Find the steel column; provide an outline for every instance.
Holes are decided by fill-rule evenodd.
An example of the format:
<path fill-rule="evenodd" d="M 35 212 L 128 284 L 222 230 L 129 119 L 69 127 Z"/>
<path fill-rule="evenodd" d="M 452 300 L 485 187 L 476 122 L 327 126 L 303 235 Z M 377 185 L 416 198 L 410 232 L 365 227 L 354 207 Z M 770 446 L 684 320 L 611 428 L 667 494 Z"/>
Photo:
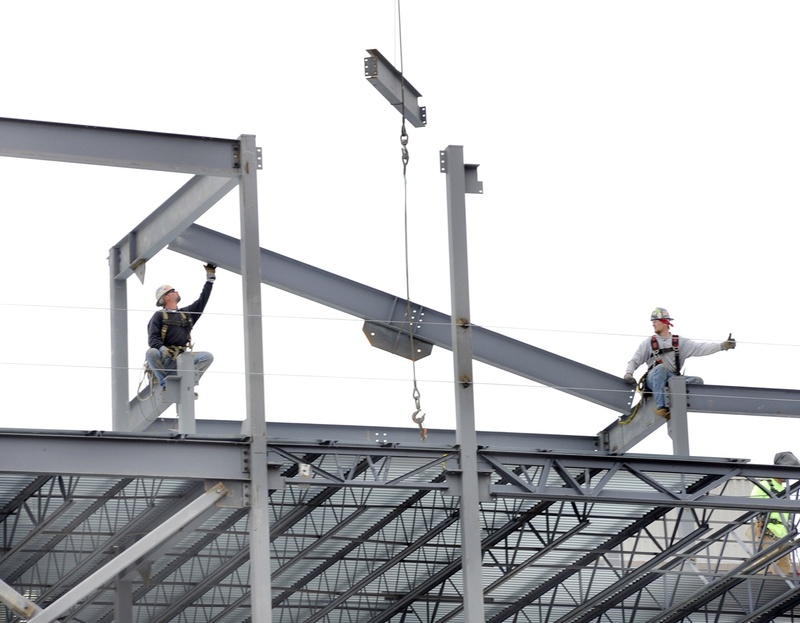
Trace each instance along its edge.
<path fill-rule="evenodd" d="M 271 623 L 271 604 L 269 497 L 267 463 L 267 444 L 261 289 L 261 281 L 257 183 L 257 172 L 261 167 L 261 156 L 253 135 L 241 135 L 240 222 L 242 242 L 241 257 L 243 288 L 246 389 L 246 417 L 242 425 L 242 433 L 250 436 L 250 482 L 249 486 L 250 508 L 250 571 L 252 620 L 256 623 Z"/>
<path fill-rule="evenodd" d="M 121 575 L 117 579 L 115 587 L 114 600 L 114 623 L 133 623 L 132 607 L 133 601 L 132 580 L 125 578 Z"/>
<path fill-rule="evenodd" d="M 111 369 L 112 417 L 112 430 L 117 431 L 127 430 L 129 426 L 128 369 L 129 364 L 128 347 L 127 296 L 127 281 L 115 279 L 121 270 L 119 249 L 113 247 L 109 253 L 110 283 L 110 327 Z"/>
<path fill-rule="evenodd" d="M 167 379 L 177 379 L 178 393 L 177 407 L 178 419 L 178 430 L 180 434 L 192 434 L 196 432 L 194 390 L 197 375 L 194 363 L 194 354 L 190 351 L 186 351 L 177 357 L 177 376 L 168 376 Z"/>
<path fill-rule="evenodd" d="M 474 405 L 474 382 L 472 364 L 472 336 L 470 315 L 465 196 L 465 192 L 475 192 L 476 165 L 464 165 L 462 146 L 448 146 L 440 155 L 441 171 L 446 174 L 450 260 L 451 303 L 452 309 L 451 331 L 453 348 L 456 415 L 456 439 L 459 450 L 461 474 L 461 508 L 460 512 L 463 571 L 463 597 L 466 623 L 483 623 L 484 619 L 479 483 Z"/>
<path fill-rule="evenodd" d="M 677 456 L 690 456 L 689 445 L 687 388 L 686 377 L 682 376 L 677 376 L 669 379 L 668 385 L 669 391 L 669 400 L 670 418 L 668 426 L 669 434 L 673 442 L 673 454 Z"/>

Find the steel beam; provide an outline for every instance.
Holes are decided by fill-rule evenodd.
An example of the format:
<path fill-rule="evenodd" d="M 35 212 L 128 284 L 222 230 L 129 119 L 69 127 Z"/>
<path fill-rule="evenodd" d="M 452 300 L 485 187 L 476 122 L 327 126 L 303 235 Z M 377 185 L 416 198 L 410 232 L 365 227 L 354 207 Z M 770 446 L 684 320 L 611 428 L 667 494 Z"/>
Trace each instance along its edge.
<path fill-rule="evenodd" d="M 113 248 L 118 250 L 120 270 L 113 278 L 118 279 L 125 279 L 130 276 L 142 265 L 164 248 L 182 232 L 192 224 L 238 184 L 239 178 L 202 176 L 194 176 L 167 200 L 138 225 L 117 244 Z"/>
<path fill-rule="evenodd" d="M 346 445 L 367 444 L 377 447 L 393 447 L 399 453 L 402 448 L 417 447 L 421 444 L 418 429 L 411 427 L 401 428 L 374 426 L 311 424 L 280 422 L 268 422 L 269 438 L 271 444 L 299 440 L 327 445 Z M 491 449 L 499 448 L 524 450 L 534 452 L 558 451 L 582 453 L 592 453 L 597 450 L 595 437 L 589 436 L 477 431 L 477 440 L 480 447 Z M 197 419 L 197 437 L 202 439 L 219 438 L 234 440 L 240 438 L 241 422 L 231 420 L 215 420 Z M 425 445 L 437 448 L 452 448 L 456 442 L 455 430 L 439 429 L 429 429 Z M 150 426 L 145 433 L 161 434 L 178 422 L 170 418 L 165 418 Z"/>
<path fill-rule="evenodd" d="M 658 428 L 667 422 L 664 417 L 655 416 L 655 400 L 642 400 L 632 414 L 620 417 L 605 429 L 598 433 L 598 449 L 604 452 L 621 455 L 626 453 Z"/>
<path fill-rule="evenodd" d="M 633 391 L 621 378 L 472 324 L 474 359 L 605 407 L 619 413 L 630 413 Z M 366 320 L 387 325 L 406 334 L 409 330 L 404 299 L 261 248 L 261 278 L 263 283 Z M 187 256 L 206 260 L 237 274 L 241 273 L 239 240 L 198 225 L 192 225 L 169 245 L 169 249 Z M 421 339 L 452 351 L 451 316 L 413 303 L 420 311 L 418 323 L 414 323 L 414 339 Z"/>
<path fill-rule="evenodd" d="M 680 385 L 677 390 L 670 390 L 670 401 L 673 419 L 679 418 L 676 422 L 670 421 L 670 434 L 673 438 L 673 444 L 676 454 L 689 454 L 688 428 L 685 420 L 687 412 L 733 415 L 749 415 L 779 417 L 800 417 L 800 390 L 694 384 L 679 383 L 682 377 L 671 378 L 670 389 L 675 381 Z M 654 414 L 654 400 L 642 400 L 634 416 L 621 417 L 598 434 L 598 449 L 615 454 L 625 454 L 656 429 L 667 422 Z"/>
<path fill-rule="evenodd" d="M 367 49 L 370 56 L 364 59 L 365 76 L 370 83 L 403 115 L 404 119 L 408 119 L 414 127 L 424 127 L 426 123 L 426 109 L 418 105 L 418 99 L 421 95 L 404 77 L 400 72 L 396 70 L 377 49 Z"/>
<path fill-rule="evenodd" d="M 173 534 L 179 531 L 197 516 L 205 513 L 229 492 L 222 483 L 218 483 L 180 511 L 165 521 L 159 526 L 113 559 L 100 569 L 90 575 L 29 620 L 38 623 L 49 623 L 63 615 L 67 610 L 88 597 L 99 588 L 110 581 Z"/>
<path fill-rule="evenodd" d="M 8 608 L 23 619 L 29 619 L 42 611 L 38 605 L 22 595 L 4 581 L 0 580 L 0 601 Z"/>
<path fill-rule="evenodd" d="M 170 172 L 229 177 L 239 177 L 239 144 L 238 140 L 139 131 L 4 118 L 0 118 L 0 156 L 163 171 Z"/>
<path fill-rule="evenodd" d="M 724 386 L 689 384 L 687 390 L 689 411 L 716 414 L 773 416 L 778 417 L 800 417 L 800 390 L 750 387 Z"/>
<path fill-rule="evenodd" d="M 183 439 L 178 435 L 168 435 L 159 439 L 128 436 L 116 436 L 112 432 L 93 437 L 81 432 L 39 433 L 12 433 L 4 432 L 0 434 L 0 473 L 16 473 L 33 474 L 40 473 L 130 477 L 176 478 L 239 481 L 248 479 L 243 470 L 248 445 L 243 440 L 224 443 Z"/>

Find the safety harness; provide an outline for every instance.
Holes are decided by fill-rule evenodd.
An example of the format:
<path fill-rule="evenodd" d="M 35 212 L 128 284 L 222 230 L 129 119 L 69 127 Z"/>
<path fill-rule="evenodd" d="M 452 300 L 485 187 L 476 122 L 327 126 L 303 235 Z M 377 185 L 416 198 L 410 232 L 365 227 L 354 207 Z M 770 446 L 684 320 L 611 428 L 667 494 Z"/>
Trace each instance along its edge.
<path fill-rule="evenodd" d="M 656 335 L 652 335 L 651 338 L 651 346 L 655 360 L 652 366 L 648 370 L 657 365 L 664 363 L 660 356 L 664 353 L 672 351 L 675 356 L 675 365 L 677 374 L 680 374 L 681 368 L 679 354 L 679 335 L 672 335 L 672 348 L 659 349 L 658 341 Z"/>
<path fill-rule="evenodd" d="M 162 317 L 161 340 L 163 345 L 167 333 L 168 327 L 173 326 L 185 328 L 188 334 L 187 344 L 179 347 L 178 345 L 166 347 L 171 351 L 176 350 L 179 354 L 192 347 L 191 340 L 191 333 L 192 323 L 183 311 L 179 311 L 180 319 L 174 317 L 178 314 L 172 313 L 168 313 L 166 309 L 162 309 Z"/>
<path fill-rule="evenodd" d="M 636 389 L 641 393 L 644 398 L 652 394 L 646 383 L 647 376 L 655 366 L 663 363 L 661 355 L 668 352 L 674 352 L 676 369 L 678 374 L 680 374 L 679 335 L 672 335 L 672 347 L 668 348 L 660 349 L 656 335 L 651 335 L 651 346 L 654 358 L 653 362 L 642 376 L 639 381 Z M 634 407 L 630 415 L 625 418 L 620 418 L 619 424 L 627 424 L 633 420 L 643 402 L 639 401 Z"/>
<path fill-rule="evenodd" d="M 188 338 L 186 345 L 181 346 L 180 345 L 166 346 L 169 356 L 175 359 L 179 354 L 192 349 L 191 338 L 191 333 L 192 323 L 183 311 L 179 311 L 180 319 L 177 318 L 175 313 L 169 313 L 163 307 L 162 315 L 161 341 L 163 345 L 169 326 L 181 327 L 187 329 Z M 153 394 L 154 388 L 157 383 L 156 378 L 149 366 L 146 360 L 143 366 L 143 372 L 137 392 L 137 397 L 140 401 L 143 400 L 141 396 L 142 385 L 146 377 L 150 390 L 149 399 Z"/>

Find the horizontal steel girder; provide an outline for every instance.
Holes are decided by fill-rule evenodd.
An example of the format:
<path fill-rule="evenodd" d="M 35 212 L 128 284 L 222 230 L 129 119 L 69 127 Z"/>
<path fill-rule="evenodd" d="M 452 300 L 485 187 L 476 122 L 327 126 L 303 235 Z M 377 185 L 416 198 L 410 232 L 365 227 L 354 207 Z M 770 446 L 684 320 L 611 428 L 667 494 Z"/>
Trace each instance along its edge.
<path fill-rule="evenodd" d="M 770 476 L 796 483 L 800 477 L 800 467 L 751 464 L 735 461 L 632 454 L 623 458 L 593 454 L 496 450 L 483 450 L 478 455 L 484 473 L 491 476 L 491 498 L 525 498 L 539 500 L 694 508 L 723 508 L 749 511 L 784 510 L 793 513 L 800 511 L 798 498 L 754 498 L 725 494 L 726 484 L 735 479 L 747 479 L 753 482 Z M 145 477 L 234 482 L 247 480 L 248 446 L 246 439 L 197 439 L 165 434 L 145 437 L 116 433 L 90 434 L 71 431 L 0 431 L 0 474 L 65 474 L 115 477 Z M 449 474 L 458 471 L 458 448 L 419 443 L 402 447 L 371 444 L 332 444 L 317 425 L 276 425 L 280 433 L 291 434 L 292 438 L 270 439 L 268 446 L 268 466 L 284 474 L 274 486 L 323 488 L 331 490 L 353 488 L 437 491 L 454 496 L 448 485 Z M 308 464 L 311 470 L 306 478 L 293 468 Z"/>
<path fill-rule="evenodd" d="M 230 440 L 222 443 L 183 439 L 177 434 L 148 439 L 129 434 L 105 433 L 93 435 L 82 432 L 52 431 L 11 432 L 0 432 L 0 473 L 40 473 L 84 475 L 198 479 L 235 481 L 249 479 L 243 469 L 248 448 L 247 441 Z M 179 438 L 182 443 L 174 444 Z"/>
<path fill-rule="evenodd" d="M 56 161 L 225 177 L 240 177 L 239 160 L 239 139 L 226 139 L 137 131 L 4 118 L 0 118 L 0 156 Z"/>
<path fill-rule="evenodd" d="M 717 414 L 774 416 L 779 417 L 800 417 L 800 390 L 748 387 L 701 385 L 687 384 L 688 406 L 688 411 Z"/>
<path fill-rule="evenodd" d="M 472 326 L 474 359 L 608 408 L 618 413 L 630 413 L 633 390 L 620 378 L 480 327 Z M 261 248 L 261 275 L 263 283 L 363 319 L 408 333 L 408 323 L 405 318 L 407 307 L 406 300 Z M 169 245 L 168 249 L 207 262 L 241 275 L 240 240 L 197 225 L 191 225 Z M 412 303 L 418 322 L 414 324 L 413 336 L 452 351 L 451 320 L 449 315 Z"/>
<path fill-rule="evenodd" d="M 348 445 L 371 444 L 375 446 L 416 447 L 420 445 L 419 430 L 411 426 L 403 428 L 378 426 L 288 423 L 284 422 L 268 422 L 270 444 L 293 439 L 303 439 L 327 445 Z M 547 452 L 557 450 L 565 452 L 592 453 L 596 451 L 596 437 L 588 436 L 509 432 L 477 431 L 477 444 L 483 448 L 500 448 Z M 223 438 L 234 439 L 240 436 L 241 425 L 240 421 L 197 419 L 197 438 Z M 455 429 L 429 429 L 423 445 L 449 449 L 456 445 Z M 161 433 L 176 420 L 162 419 L 151 424 L 146 433 Z"/>

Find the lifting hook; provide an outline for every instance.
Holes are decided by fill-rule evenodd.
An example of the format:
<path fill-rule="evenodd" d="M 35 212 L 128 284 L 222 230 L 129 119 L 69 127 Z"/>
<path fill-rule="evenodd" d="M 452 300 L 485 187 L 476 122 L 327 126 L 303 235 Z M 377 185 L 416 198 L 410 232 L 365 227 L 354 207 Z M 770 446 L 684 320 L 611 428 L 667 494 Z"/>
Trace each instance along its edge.
<path fill-rule="evenodd" d="M 421 439 L 425 441 L 427 437 L 427 429 L 423 427 L 423 423 L 425 418 L 425 414 L 418 415 L 421 410 L 419 408 L 413 412 L 412 416 L 412 420 L 419 426 Z"/>

